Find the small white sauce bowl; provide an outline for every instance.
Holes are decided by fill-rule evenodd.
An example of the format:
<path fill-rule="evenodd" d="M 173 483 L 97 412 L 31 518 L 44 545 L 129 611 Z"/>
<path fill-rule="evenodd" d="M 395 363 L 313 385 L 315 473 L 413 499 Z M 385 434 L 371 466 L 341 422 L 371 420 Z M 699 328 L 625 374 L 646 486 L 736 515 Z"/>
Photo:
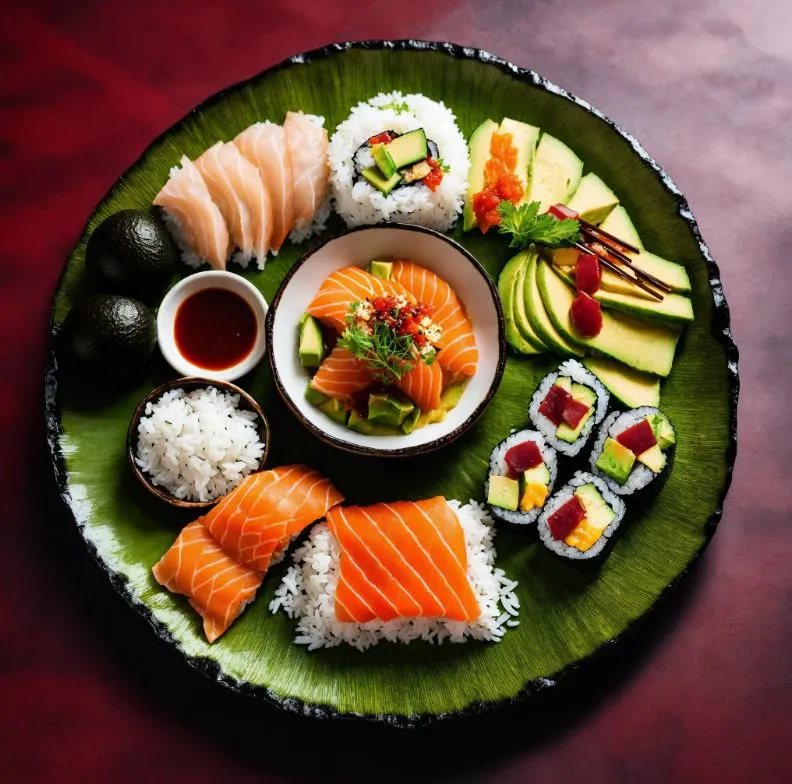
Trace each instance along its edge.
<path fill-rule="evenodd" d="M 185 376 L 197 376 L 218 381 L 234 381 L 252 370 L 262 359 L 266 350 L 264 327 L 268 306 L 261 292 L 247 280 L 232 272 L 212 270 L 193 274 L 180 281 L 165 295 L 157 315 L 158 346 L 165 359 L 176 371 Z M 228 290 L 240 296 L 252 308 L 257 324 L 256 338 L 252 349 L 248 355 L 237 364 L 221 370 L 212 370 L 196 365 L 183 356 L 178 348 L 175 336 L 175 322 L 178 309 L 186 299 L 197 292 L 214 288 Z M 212 324 L 206 326 L 211 329 Z"/>

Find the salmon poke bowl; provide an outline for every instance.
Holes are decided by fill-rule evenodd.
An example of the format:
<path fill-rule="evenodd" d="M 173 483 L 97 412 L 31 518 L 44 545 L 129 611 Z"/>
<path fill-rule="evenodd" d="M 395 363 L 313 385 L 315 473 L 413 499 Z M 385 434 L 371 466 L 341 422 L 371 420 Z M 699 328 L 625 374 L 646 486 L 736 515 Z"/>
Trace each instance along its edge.
<path fill-rule="evenodd" d="M 497 391 L 505 364 L 504 324 L 500 302 L 492 280 L 470 254 L 446 236 L 420 226 L 393 224 L 348 230 L 308 253 L 292 267 L 272 302 L 265 327 L 270 366 L 275 385 L 289 409 L 315 435 L 330 444 L 360 454 L 403 457 L 442 448 L 473 426 Z"/>
<path fill-rule="evenodd" d="M 559 682 L 644 619 L 708 544 L 720 515 L 736 450 L 737 356 L 716 269 L 683 196 L 641 146 L 596 110 L 536 75 L 477 50 L 417 41 L 340 44 L 296 57 L 212 98 L 159 137 L 98 204 L 67 263 L 52 306 L 52 349 L 46 375 L 48 433 L 58 487 L 87 545 L 118 591 L 189 664 L 218 682 L 302 715 L 362 717 L 407 727 L 504 704 Z"/>

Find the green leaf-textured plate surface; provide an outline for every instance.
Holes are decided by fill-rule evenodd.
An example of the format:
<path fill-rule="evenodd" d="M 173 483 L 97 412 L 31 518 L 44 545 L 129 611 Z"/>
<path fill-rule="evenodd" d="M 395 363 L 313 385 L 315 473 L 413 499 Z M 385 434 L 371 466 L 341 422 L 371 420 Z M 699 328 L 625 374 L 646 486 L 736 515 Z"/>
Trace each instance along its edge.
<path fill-rule="evenodd" d="M 270 616 L 267 606 L 286 566 L 269 573 L 256 601 L 222 639 L 210 647 L 186 601 L 159 588 L 149 571 L 190 518 L 156 503 L 135 486 L 124 465 L 125 428 L 137 402 L 170 371 L 160 362 L 131 389 L 109 396 L 60 375 L 52 351 L 47 374 L 47 413 L 50 443 L 60 489 L 88 545 L 117 588 L 190 663 L 229 686 L 270 699 L 283 707 L 316 715 L 360 715 L 408 725 L 511 700 L 557 682 L 564 672 L 604 649 L 649 610 L 701 552 L 717 526 L 736 447 L 737 351 L 730 336 L 728 313 L 717 272 L 683 197 L 637 142 L 583 102 L 539 77 L 482 52 L 443 44 L 374 42 L 336 45 L 292 59 L 210 99 L 155 141 L 98 206 L 67 264 L 53 302 L 53 339 L 81 290 L 85 242 L 100 221 L 122 208 L 147 208 L 182 153 L 194 157 L 218 139 L 228 140 L 256 120 L 280 121 L 290 108 L 323 115 L 331 132 L 354 104 L 381 91 L 421 92 L 452 107 L 466 136 L 484 119 L 508 116 L 537 125 L 565 142 L 611 186 L 626 207 L 648 249 L 685 265 L 691 276 L 696 317 L 680 343 L 673 371 L 663 386 L 661 404 L 676 426 L 679 440 L 673 473 L 652 504 L 636 513 L 601 571 L 574 572 L 548 555 L 531 531 L 500 526 L 497 537 L 498 565 L 519 582 L 520 624 L 498 644 L 379 646 L 363 654 L 345 647 L 312 653 L 292 644 L 294 624 L 281 614 Z M 243 384 L 261 403 L 273 426 L 270 466 L 304 460 L 326 473 L 353 504 L 441 495 L 462 500 L 480 499 L 490 449 L 514 428 L 525 427 L 527 402 L 538 380 L 558 363 L 554 357 L 509 357 L 500 391 L 472 431 L 438 454 L 398 461 L 363 459 L 330 449 L 299 428 L 276 394 L 264 362 Z M 311 245 L 287 246 L 262 272 L 244 273 L 270 301 L 289 267 Z M 511 253 L 499 236 L 463 235 L 453 232 L 495 278 Z"/>

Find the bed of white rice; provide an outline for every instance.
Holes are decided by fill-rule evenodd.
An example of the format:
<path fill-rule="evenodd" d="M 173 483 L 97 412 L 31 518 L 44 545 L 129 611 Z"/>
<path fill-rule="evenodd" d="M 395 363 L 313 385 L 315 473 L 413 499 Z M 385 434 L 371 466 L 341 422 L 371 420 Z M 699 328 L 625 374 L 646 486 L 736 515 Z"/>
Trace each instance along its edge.
<path fill-rule="evenodd" d="M 469 162 L 467 143 L 456 124 L 454 113 L 442 103 L 420 94 L 393 93 L 382 93 L 354 107 L 348 118 L 339 125 L 330 140 L 329 151 L 331 190 L 335 207 L 348 226 L 368 225 L 384 221 L 399 221 L 417 224 L 443 231 L 449 230 L 461 212 L 467 185 Z M 436 143 L 444 164 L 449 167 L 436 191 L 421 185 L 398 187 L 386 196 L 364 181 L 354 182 L 354 155 L 359 146 L 372 136 L 386 130 L 403 133 L 423 127 L 427 137 Z"/>
<path fill-rule="evenodd" d="M 529 416 L 533 424 L 545 437 L 549 444 L 559 452 L 570 457 L 577 455 L 584 447 L 593 428 L 603 420 L 609 403 L 609 393 L 599 380 L 578 361 L 570 359 L 562 362 L 557 371 L 547 375 L 540 384 L 533 396 L 529 408 Z M 559 376 L 567 376 L 575 383 L 584 385 L 594 390 L 597 399 L 595 411 L 583 427 L 577 439 L 571 444 L 556 437 L 557 426 L 539 412 L 540 405 Z"/>
<path fill-rule="evenodd" d="M 620 484 L 596 467 L 596 463 L 602 453 L 605 441 L 609 437 L 613 438 L 645 417 L 660 413 L 657 408 L 646 406 L 626 412 L 613 412 L 603 422 L 590 457 L 590 464 L 592 472 L 603 480 L 611 491 L 619 495 L 630 495 L 648 486 L 658 475 L 645 465 L 636 461 L 625 483 Z M 666 468 L 669 464 L 667 459 Z"/>
<path fill-rule="evenodd" d="M 255 413 L 238 408 L 240 396 L 219 390 L 215 387 L 206 387 L 188 393 L 181 389 L 170 390 L 156 401 L 147 403 L 139 424 L 135 462 L 156 486 L 163 488 L 179 500 L 209 501 L 227 494 L 260 465 L 265 446 L 259 437 Z"/>
<path fill-rule="evenodd" d="M 336 621 L 334 599 L 338 576 L 339 546 L 325 522 L 315 526 L 306 542 L 293 553 L 294 565 L 289 568 L 270 605 L 271 613 L 282 611 L 297 621 L 295 643 L 307 646 L 309 650 L 348 644 L 362 651 L 382 641 L 406 643 L 419 639 L 435 643 L 463 643 L 469 638 L 498 642 L 510 627 L 518 626 L 519 600 L 515 592 L 517 582 L 508 579 L 503 570 L 495 567 L 494 531 L 491 518 L 484 507 L 472 501 L 462 507 L 457 501 L 449 501 L 464 528 L 468 560 L 468 577 L 481 609 L 481 616 L 473 623 L 437 618 L 420 618 L 398 619 L 386 622 L 375 620 L 361 624 Z"/>
<path fill-rule="evenodd" d="M 512 447 L 529 440 L 535 442 L 550 473 L 549 492 L 552 493 L 558 470 L 556 451 L 547 444 L 541 433 L 531 430 L 521 430 L 510 435 L 496 446 L 491 454 L 488 477 L 485 484 L 484 497 L 489 498 L 489 484 L 491 475 L 508 476 L 508 470 L 505 460 L 505 455 Z M 489 509 L 497 517 L 511 523 L 527 525 L 535 522 L 541 512 L 541 508 L 536 508 L 527 512 L 506 510 L 490 504 Z"/>
<path fill-rule="evenodd" d="M 586 472 L 577 472 L 570 481 L 546 502 L 544 509 L 537 523 L 538 532 L 541 540 L 546 547 L 561 556 L 575 560 L 585 560 L 595 558 L 607 545 L 610 538 L 621 524 L 625 510 L 624 501 L 618 496 L 610 491 L 607 485 L 598 477 Z M 598 540 L 585 552 L 566 544 L 563 540 L 554 540 L 548 524 L 549 517 L 559 508 L 572 498 L 576 488 L 589 483 L 594 485 L 598 489 L 604 500 L 616 514 L 612 522 L 607 526 Z"/>

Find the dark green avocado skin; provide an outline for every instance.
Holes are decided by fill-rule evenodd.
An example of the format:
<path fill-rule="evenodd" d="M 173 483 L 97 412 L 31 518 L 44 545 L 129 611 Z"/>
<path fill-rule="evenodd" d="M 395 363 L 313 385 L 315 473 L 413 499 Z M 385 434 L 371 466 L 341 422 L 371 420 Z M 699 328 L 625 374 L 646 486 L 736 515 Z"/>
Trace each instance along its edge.
<path fill-rule="evenodd" d="M 156 321 L 150 308 L 141 301 L 120 295 L 104 293 L 90 296 L 74 309 L 64 325 L 61 347 L 63 357 L 69 364 L 73 364 L 84 370 L 108 372 L 118 376 L 140 369 L 149 357 L 156 343 Z"/>
<path fill-rule="evenodd" d="M 161 222 L 146 212 L 130 209 L 113 214 L 102 222 L 91 235 L 86 251 L 85 263 L 87 272 L 100 289 L 133 295 L 148 301 L 157 298 L 176 270 L 179 256 L 177 249 L 167 230 Z"/>

